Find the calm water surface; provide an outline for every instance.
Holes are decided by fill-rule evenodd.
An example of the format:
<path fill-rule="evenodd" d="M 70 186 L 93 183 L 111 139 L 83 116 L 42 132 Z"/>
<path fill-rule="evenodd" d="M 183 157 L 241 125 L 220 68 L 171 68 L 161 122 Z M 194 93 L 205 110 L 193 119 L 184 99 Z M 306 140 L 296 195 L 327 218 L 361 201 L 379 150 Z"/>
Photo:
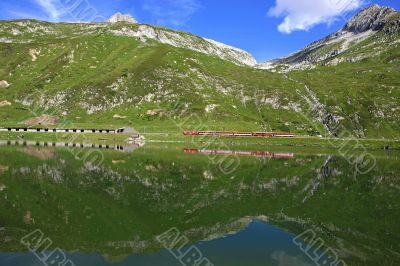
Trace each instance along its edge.
<path fill-rule="evenodd" d="M 208 149 L 204 150 L 188 146 L 147 145 L 118 151 L 109 146 L 105 149 L 70 147 L 53 147 L 50 143 L 47 147 L 6 145 L 0 147 L 0 265 L 140 265 L 214 265 L 218 266 L 273 265 L 399 265 L 400 261 L 400 153 L 375 153 L 376 165 L 369 171 L 360 173 L 352 157 L 321 151 L 305 151 L 297 149 L 248 147 L 229 150 Z"/>

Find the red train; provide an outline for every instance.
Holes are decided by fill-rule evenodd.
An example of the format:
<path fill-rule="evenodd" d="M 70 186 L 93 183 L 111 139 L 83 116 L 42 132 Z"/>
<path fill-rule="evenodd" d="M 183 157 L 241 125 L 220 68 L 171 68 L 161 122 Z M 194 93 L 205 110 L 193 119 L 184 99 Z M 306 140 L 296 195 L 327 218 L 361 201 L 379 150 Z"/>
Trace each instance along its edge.
<path fill-rule="evenodd" d="M 199 153 L 209 155 L 215 155 L 236 156 L 248 156 L 259 157 L 280 158 L 284 158 L 286 159 L 293 158 L 296 156 L 292 153 L 281 153 L 265 152 L 255 151 L 257 152 L 245 151 L 235 151 L 219 150 L 193 149 L 189 149 L 185 148 L 183 151 L 186 153 Z"/>
<path fill-rule="evenodd" d="M 250 137 L 284 137 L 291 138 L 295 137 L 295 134 L 290 133 L 286 132 L 234 132 L 214 131 L 187 131 L 183 132 L 184 135 L 203 136 L 229 136 Z"/>

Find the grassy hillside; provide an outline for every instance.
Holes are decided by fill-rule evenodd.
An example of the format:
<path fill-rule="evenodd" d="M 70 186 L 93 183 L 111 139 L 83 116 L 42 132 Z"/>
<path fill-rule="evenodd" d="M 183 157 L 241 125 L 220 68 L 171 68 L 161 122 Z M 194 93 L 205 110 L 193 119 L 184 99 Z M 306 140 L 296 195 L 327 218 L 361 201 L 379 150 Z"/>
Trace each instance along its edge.
<path fill-rule="evenodd" d="M 398 86 L 399 82 L 397 58 L 399 54 L 398 41 L 388 52 L 357 63 L 343 63 L 333 67 L 322 66 L 314 70 L 298 72 L 286 75 L 239 65 L 212 55 L 161 43 L 144 37 L 117 36 L 114 32 L 135 32 L 139 25 L 122 23 L 112 24 L 55 24 L 33 21 L 0 21 L 0 79 L 5 81 L 11 86 L 0 89 L 0 101 L 8 101 L 11 105 L 0 107 L 0 126 L 19 125 L 25 120 L 45 113 L 59 117 L 61 125 L 64 121 L 83 127 L 106 127 L 131 126 L 145 132 L 180 132 L 184 130 L 207 129 L 214 130 L 289 131 L 306 135 L 328 135 L 333 131 L 323 124 L 324 120 L 308 111 L 316 107 L 308 102 L 312 97 L 305 84 L 318 96 L 318 108 L 338 118 L 334 126 L 343 125 L 355 136 L 366 137 L 399 137 L 398 124 L 399 117 L 389 110 L 399 102 Z M 389 116 L 372 118 L 371 111 L 380 113 L 383 109 Z M 188 33 L 172 32 L 180 35 L 183 41 L 194 36 Z M 352 95 L 352 102 L 348 105 L 346 95 Z M 358 114 L 358 124 L 355 128 L 354 119 Z M 392 94 L 387 95 L 388 87 L 392 88 Z M 173 31 L 152 27 L 157 30 Z M 392 57 L 392 64 L 386 63 Z"/>
<path fill-rule="evenodd" d="M 380 33 L 356 45 L 338 57 L 325 61 L 313 70 L 292 72 L 288 75 L 294 79 L 308 85 L 326 105 L 329 112 L 338 117 L 343 125 L 357 136 L 373 138 L 383 136 L 390 138 L 398 138 L 400 129 L 399 118 L 400 104 L 400 49 L 399 34 L 390 36 Z"/>

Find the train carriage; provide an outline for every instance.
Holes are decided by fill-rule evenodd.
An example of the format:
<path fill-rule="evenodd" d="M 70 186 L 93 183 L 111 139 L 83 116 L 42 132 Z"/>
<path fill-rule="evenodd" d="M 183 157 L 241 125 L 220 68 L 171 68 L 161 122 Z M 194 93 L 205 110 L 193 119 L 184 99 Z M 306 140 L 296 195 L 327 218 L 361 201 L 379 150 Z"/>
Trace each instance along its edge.
<path fill-rule="evenodd" d="M 278 137 L 283 138 L 281 137 L 287 138 L 291 138 L 295 137 L 295 134 L 287 132 L 236 132 L 216 131 L 184 131 L 183 133 L 184 135 L 199 136 L 227 136 L 248 137 Z"/>

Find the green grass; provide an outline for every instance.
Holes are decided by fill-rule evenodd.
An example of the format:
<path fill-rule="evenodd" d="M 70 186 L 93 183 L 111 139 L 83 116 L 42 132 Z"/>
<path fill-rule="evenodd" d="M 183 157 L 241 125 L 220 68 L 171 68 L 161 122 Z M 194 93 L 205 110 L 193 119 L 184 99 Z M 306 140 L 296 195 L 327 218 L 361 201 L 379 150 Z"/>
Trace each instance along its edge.
<path fill-rule="evenodd" d="M 62 122 L 57 127 L 67 122 L 77 127 L 100 128 L 132 127 L 143 133 L 177 133 L 188 130 L 287 131 L 307 136 L 329 135 L 325 127 L 307 112 L 309 107 L 300 94 L 305 94 L 304 84 L 308 85 L 326 107 L 327 111 L 340 119 L 339 125 L 354 137 L 399 139 L 400 135 L 400 117 L 398 113 L 400 78 L 399 64 L 395 61 L 400 53 L 399 45 L 392 45 L 380 54 L 356 63 L 343 63 L 333 67 L 320 66 L 312 70 L 290 72 L 288 80 L 285 75 L 237 65 L 231 62 L 212 56 L 147 40 L 142 42 L 134 38 L 111 35 L 109 30 L 138 26 L 121 24 L 111 25 L 96 24 L 98 28 L 90 32 L 87 24 L 51 24 L 32 21 L 33 25 L 40 25 L 51 30 L 54 34 L 43 32 L 34 36 L 26 30 L 29 26 L 17 26 L 17 22 L 1 21 L 0 26 L 0 37 L 12 38 L 22 43 L 0 43 L 0 80 L 7 80 L 11 85 L 8 89 L 0 89 L 0 100 L 9 100 L 13 105 L 0 108 L 0 126 L 21 126 L 25 120 L 45 113 L 60 117 Z M 369 53 L 373 46 L 365 46 L 376 39 L 367 39 L 340 56 L 352 56 Z M 12 37 L 7 29 L 18 27 L 23 34 Z M 32 49 L 40 50 L 36 60 L 32 62 Z M 194 38 L 192 34 L 175 32 L 186 38 Z M 381 45 L 393 42 L 398 39 L 397 35 Z M 113 119 L 114 115 L 126 116 L 126 119 Z M 149 115 L 149 111 L 160 109 L 156 115 Z M 208 106 L 215 106 L 214 110 L 206 111 Z M 335 45 L 326 49 L 337 49 Z M 29 43 L 23 42 L 32 39 Z"/>

